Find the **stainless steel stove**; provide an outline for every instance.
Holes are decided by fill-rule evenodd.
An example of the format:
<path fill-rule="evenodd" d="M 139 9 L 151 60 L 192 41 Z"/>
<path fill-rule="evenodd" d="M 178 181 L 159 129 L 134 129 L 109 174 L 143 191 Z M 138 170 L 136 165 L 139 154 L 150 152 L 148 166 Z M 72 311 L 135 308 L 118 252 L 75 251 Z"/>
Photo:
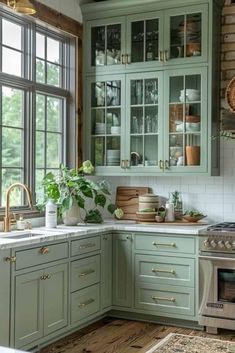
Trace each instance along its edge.
<path fill-rule="evenodd" d="M 199 240 L 199 324 L 206 326 L 208 332 L 213 333 L 217 333 L 217 328 L 223 328 L 235 330 L 235 223 L 231 222 L 224 222 L 207 227 L 205 231 L 201 232 L 201 236 Z"/>
<path fill-rule="evenodd" d="M 206 230 L 200 233 L 205 236 L 200 239 L 199 246 L 200 253 L 207 252 L 218 252 L 222 253 L 235 254 L 235 223 L 231 222 L 224 222 L 209 226 Z"/>

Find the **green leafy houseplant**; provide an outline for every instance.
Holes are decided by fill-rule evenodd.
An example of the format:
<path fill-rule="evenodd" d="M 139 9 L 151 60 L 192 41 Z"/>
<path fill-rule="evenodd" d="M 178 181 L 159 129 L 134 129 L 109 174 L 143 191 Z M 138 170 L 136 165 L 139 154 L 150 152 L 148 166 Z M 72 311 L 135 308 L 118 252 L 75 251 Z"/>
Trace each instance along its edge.
<path fill-rule="evenodd" d="M 58 207 L 58 213 L 61 218 L 63 213 L 71 208 L 74 202 L 82 209 L 84 210 L 84 222 L 96 223 L 100 223 L 104 220 L 98 207 L 104 208 L 106 207 L 109 212 L 118 218 L 122 218 L 122 210 L 117 208 L 114 204 L 110 202 L 110 194 L 107 182 L 103 181 L 96 183 L 93 181 L 86 178 L 86 175 L 92 174 L 94 170 L 92 163 L 89 160 L 84 162 L 79 169 L 70 169 L 60 164 L 59 174 L 55 174 L 51 172 L 47 173 L 43 179 L 42 186 L 44 194 L 42 200 L 38 202 L 37 206 L 42 211 L 45 207 L 46 203 L 50 198 Z M 86 200 L 91 200 L 90 205 L 88 209 Z"/>

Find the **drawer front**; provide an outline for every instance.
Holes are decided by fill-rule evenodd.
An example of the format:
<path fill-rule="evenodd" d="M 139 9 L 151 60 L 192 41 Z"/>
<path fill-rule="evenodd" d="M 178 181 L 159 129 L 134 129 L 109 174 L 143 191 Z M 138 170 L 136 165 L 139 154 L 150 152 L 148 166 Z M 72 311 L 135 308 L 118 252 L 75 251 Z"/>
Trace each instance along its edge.
<path fill-rule="evenodd" d="M 178 253 L 195 254 L 195 238 L 182 237 L 178 236 L 154 235 L 138 235 L 138 233 L 135 237 L 135 250 L 142 250 L 158 252 L 174 253 Z"/>
<path fill-rule="evenodd" d="M 78 291 L 71 294 L 71 324 L 72 324 L 94 314 L 100 310 L 100 293 L 99 284 L 97 284 Z"/>
<path fill-rule="evenodd" d="M 157 284 L 166 284 L 183 286 L 194 287 L 194 259 L 172 257 L 144 255 L 135 255 L 135 277 L 137 282 L 143 282 Z"/>
<path fill-rule="evenodd" d="M 15 269 L 18 270 L 28 267 L 29 267 L 42 264 L 49 262 L 58 260 L 63 259 L 68 257 L 68 245 L 67 241 L 62 243 L 50 245 L 44 245 L 39 247 L 16 251 L 15 255 L 16 257 L 16 262 Z"/>
<path fill-rule="evenodd" d="M 93 256 L 83 259 L 71 262 L 71 290 L 72 292 L 94 284 L 100 281 L 100 255 L 96 255 L 98 256 Z"/>
<path fill-rule="evenodd" d="M 194 295 L 194 289 L 177 286 L 158 285 L 137 283 L 136 288 L 136 293 L 135 304 L 136 308 L 144 310 L 148 310 L 156 313 L 164 317 L 164 313 L 168 315 L 173 316 L 177 314 L 189 316 L 193 316 L 195 312 Z"/>
<path fill-rule="evenodd" d="M 71 242 L 71 256 L 81 255 L 84 254 L 94 251 L 100 250 L 100 236 L 95 236 L 97 237 L 92 237 L 78 240 L 74 241 Z"/>

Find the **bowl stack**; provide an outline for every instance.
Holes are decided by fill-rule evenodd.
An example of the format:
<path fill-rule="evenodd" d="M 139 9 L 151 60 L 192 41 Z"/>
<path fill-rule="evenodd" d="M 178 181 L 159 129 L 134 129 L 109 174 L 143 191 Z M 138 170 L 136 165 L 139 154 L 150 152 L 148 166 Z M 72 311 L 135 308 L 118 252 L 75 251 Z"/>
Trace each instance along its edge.
<path fill-rule="evenodd" d="M 118 166 L 120 163 L 120 150 L 114 149 L 108 149 L 107 152 L 107 165 L 110 166 Z"/>
<path fill-rule="evenodd" d="M 140 212 L 145 210 L 148 209 L 154 209 L 154 210 L 158 209 L 159 205 L 159 199 L 158 195 L 152 194 L 145 194 L 140 196 L 139 197 L 139 210 Z"/>

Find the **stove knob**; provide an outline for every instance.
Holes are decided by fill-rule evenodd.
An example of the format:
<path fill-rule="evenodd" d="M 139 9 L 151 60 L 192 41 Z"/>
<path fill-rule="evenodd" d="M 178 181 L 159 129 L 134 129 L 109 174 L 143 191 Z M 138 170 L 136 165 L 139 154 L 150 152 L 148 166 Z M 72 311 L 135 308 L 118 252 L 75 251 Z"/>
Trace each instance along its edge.
<path fill-rule="evenodd" d="M 231 249 L 232 248 L 232 244 L 228 241 L 225 242 L 225 246 L 227 249 Z"/>
<path fill-rule="evenodd" d="M 215 240 L 211 240 L 210 244 L 214 249 L 217 245 L 217 242 Z"/>
<path fill-rule="evenodd" d="M 223 241 L 219 240 L 221 241 L 218 241 L 218 244 L 219 248 L 224 248 L 225 245 Z"/>
<path fill-rule="evenodd" d="M 205 247 L 207 248 L 210 247 L 210 243 L 209 239 L 205 239 L 207 240 L 203 240 L 205 241 L 203 242 Z"/>

